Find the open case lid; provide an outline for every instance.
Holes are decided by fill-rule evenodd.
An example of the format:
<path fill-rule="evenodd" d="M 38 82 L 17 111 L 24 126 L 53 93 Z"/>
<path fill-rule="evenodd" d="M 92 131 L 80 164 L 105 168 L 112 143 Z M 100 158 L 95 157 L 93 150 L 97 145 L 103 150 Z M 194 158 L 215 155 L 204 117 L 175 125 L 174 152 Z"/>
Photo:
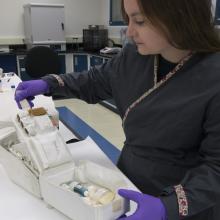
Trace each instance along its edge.
<path fill-rule="evenodd" d="M 53 125 L 48 115 L 47 114 L 38 116 L 31 116 L 24 111 L 23 110 L 13 121 L 20 142 L 26 144 L 23 144 L 23 149 L 20 149 L 22 153 L 28 155 L 36 170 L 41 174 L 44 170 L 56 167 L 62 164 L 70 162 L 73 163 L 73 159 L 67 147 L 65 142 L 61 136 L 58 129 Z M 15 149 L 19 151 L 19 147 Z"/>
<path fill-rule="evenodd" d="M 65 163 L 72 162 L 73 164 L 73 159 L 67 147 L 65 142 L 62 138 L 58 130 L 54 130 L 45 134 L 40 134 L 33 137 L 30 137 L 28 141 L 28 149 L 32 158 L 32 159 L 40 173 L 47 169 L 53 168 L 61 165 Z"/>
<path fill-rule="evenodd" d="M 0 145 L 5 148 L 9 148 L 12 145 L 18 143 L 18 140 L 16 130 L 12 121 L 0 121 Z"/>

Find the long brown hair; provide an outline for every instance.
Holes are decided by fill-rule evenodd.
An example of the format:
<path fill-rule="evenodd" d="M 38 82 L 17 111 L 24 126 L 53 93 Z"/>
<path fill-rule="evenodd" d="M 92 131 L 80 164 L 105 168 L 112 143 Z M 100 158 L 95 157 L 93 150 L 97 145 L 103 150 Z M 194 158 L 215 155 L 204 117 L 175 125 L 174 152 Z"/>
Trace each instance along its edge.
<path fill-rule="evenodd" d="M 212 13 L 212 4 L 211 0 L 137 0 L 137 2 L 143 15 L 149 21 L 159 30 L 160 30 L 171 44 L 175 47 L 179 49 L 196 51 L 197 52 L 215 52 L 220 51 L 220 40 L 216 30 L 214 26 L 214 21 Z M 124 7 L 124 1 L 122 0 L 122 13 L 125 20 L 128 21 L 128 17 L 126 14 Z"/>

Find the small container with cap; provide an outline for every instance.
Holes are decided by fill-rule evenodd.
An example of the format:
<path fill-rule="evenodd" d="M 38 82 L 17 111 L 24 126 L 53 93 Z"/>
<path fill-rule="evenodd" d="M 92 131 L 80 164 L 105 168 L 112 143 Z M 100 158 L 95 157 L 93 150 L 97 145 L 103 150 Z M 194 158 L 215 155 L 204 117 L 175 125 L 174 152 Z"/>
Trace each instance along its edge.
<path fill-rule="evenodd" d="M 111 191 L 105 188 L 101 188 L 101 187 L 99 188 L 95 191 L 91 192 L 90 190 L 89 195 L 89 197 L 94 201 L 99 204 L 105 205 L 111 202 L 115 197 L 115 193 L 114 193 Z"/>
<path fill-rule="evenodd" d="M 57 110 L 55 109 L 47 109 L 47 113 L 53 125 L 54 126 L 58 128 L 59 128 L 59 114 Z"/>
<path fill-rule="evenodd" d="M 87 197 L 88 195 L 88 189 L 79 183 L 75 182 L 73 182 L 74 187 L 73 185 L 73 191 L 77 193 L 83 197 Z"/>

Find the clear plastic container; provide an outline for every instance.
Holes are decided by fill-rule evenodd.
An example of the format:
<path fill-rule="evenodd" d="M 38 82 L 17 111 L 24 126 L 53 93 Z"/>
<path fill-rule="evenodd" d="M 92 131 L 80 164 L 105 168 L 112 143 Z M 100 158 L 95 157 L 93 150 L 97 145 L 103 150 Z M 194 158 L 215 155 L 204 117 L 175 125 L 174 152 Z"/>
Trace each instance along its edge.
<path fill-rule="evenodd" d="M 54 126 L 58 128 L 59 128 L 59 112 L 55 109 L 49 109 L 48 108 L 47 113 L 53 125 Z"/>

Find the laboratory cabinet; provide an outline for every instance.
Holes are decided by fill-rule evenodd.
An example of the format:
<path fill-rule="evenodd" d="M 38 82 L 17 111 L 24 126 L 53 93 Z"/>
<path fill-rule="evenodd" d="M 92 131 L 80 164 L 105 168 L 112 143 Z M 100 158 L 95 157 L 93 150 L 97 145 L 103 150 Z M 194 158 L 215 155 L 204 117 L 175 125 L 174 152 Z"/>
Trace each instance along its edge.
<path fill-rule="evenodd" d="M 51 44 L 66 44 L 65 35 L 64 19 L 65 21 L 64 5 L 62 4 L 41 4 L 32 3 L 24 5 L 24 21 L 25 39 L 25 43 L 28 45 Z"/>
<path fill-rule="evenodd" d="M 0 68 L 2 68 L 4 72 L 12 72 L 17 73 L 17 66 L 16 55 L 14 54 L 0 54 Z"/>
<path fill-rule="evenodd" d="M 80 72 L 85 71 L 89 69 L 88 62 L 88 55 L 86 54 L 73 54 L 73 64 L 74 72 Z"/>

